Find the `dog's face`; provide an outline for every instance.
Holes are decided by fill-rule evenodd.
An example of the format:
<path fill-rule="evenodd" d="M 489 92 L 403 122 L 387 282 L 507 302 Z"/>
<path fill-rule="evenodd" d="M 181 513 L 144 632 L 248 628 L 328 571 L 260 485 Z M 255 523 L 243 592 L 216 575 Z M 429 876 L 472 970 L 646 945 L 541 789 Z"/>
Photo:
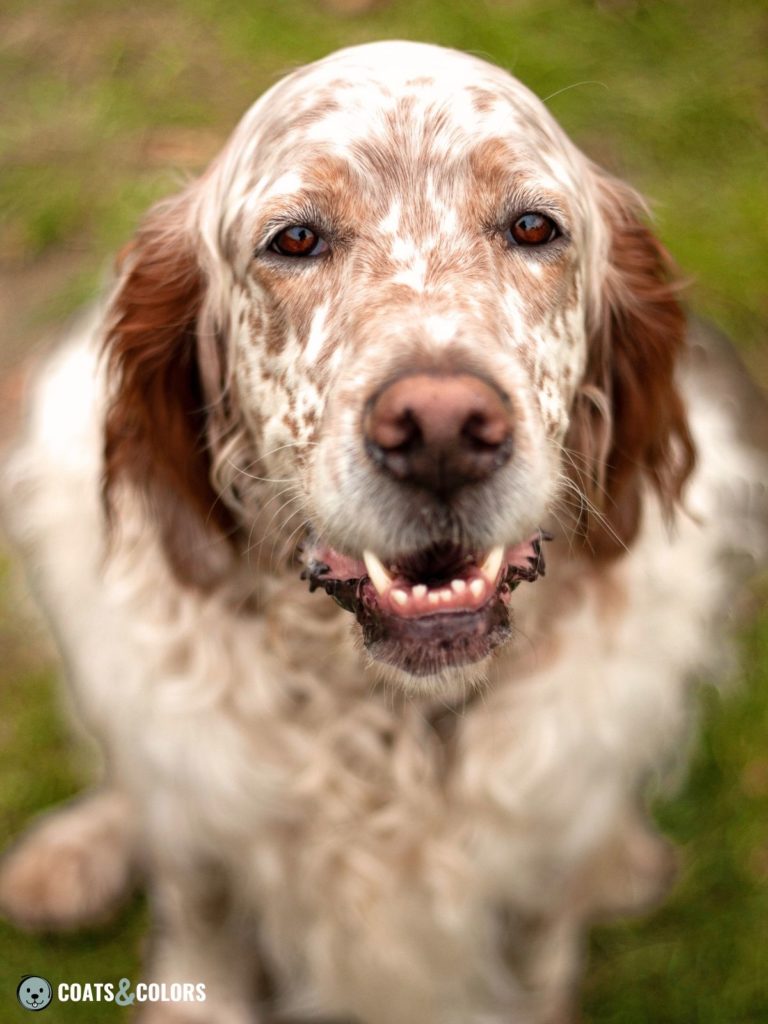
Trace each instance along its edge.
<path fill-rule="evenodd" d="M 662 252 L 637 219 L 631 192 L 602 176 L 570 142 L 537 99 L 509 75 L 473 57 L 418 44 L 380 43 L 344 51 L 287 77 L 254 105 L 205 176 L 183 196 L 160 207 L 139 236 L 116 294 L 110 353 L 117 394 L 107 423 L 107 486 L 123 473 L 149 488 L 172 563 L 187 578 L 206 575 L 206 527 L 230 533 L 237 557 L 289 550 L 301 538 L 305 574 L 358 616 L 371 655 L 408 675 L 432 678 L 483 660 L 508 636 L 512 590 L 541 570 L 541 531 L 567 492 L 607 501 L 594 521 L 573 521 L 603 556 L 629 542 L 637 528 L 643 472 L 670 501 L 690 464 L 690 444 L 671 375 L 683 324 L 666 280 Z"/>

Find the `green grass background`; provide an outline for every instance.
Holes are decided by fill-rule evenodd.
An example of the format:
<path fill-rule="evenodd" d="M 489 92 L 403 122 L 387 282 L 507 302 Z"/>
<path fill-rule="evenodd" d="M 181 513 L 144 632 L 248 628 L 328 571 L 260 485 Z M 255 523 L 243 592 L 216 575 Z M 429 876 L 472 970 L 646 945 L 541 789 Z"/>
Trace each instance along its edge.
<path fill-rule="evenodd" d="M 689 302 L 733 336 L 757 378 L 768 381 L 766 330 L 768 319 L 768 13 L 764 2 L 655 2 L 564 0 L 393 0 L 361 15 L 344 16 L 309 0 L 179 0 L 169 3 L 48 0 L 44 4 L 6 0 L 0 10 L 0 369 L 9 370 L 50 328 L 96 293 L 110 254 L 127 238 L 146 205 L 204 167 L 248 104 L 284 71 L 341 46 L 385 36 L 421 39 L 472 50 L 509 68 L 535 90 L 587 152 L 650 196 L 662 238 L 690 277 Z M 702 725 L 688 777 L 678 797 L 657 801 L 657 819 L 683 849 L 684 867 L 676 892 L 661 911 L 640 922 L 596 929 L 585 991 L 585 1021 L 598 1024 L 758 1024 L 768 1016 L 768 621 L 756 588 L 757 618 L 741 632 L 743 674 L 727 697 L 710 687 L 702 691 Z M 58 707 L 50 649 L 5 561 L 0 582 L 0 842 L 19 830 L 29 816 L 76 791 L 89 771 Z M 39 973 L 53 981 L 136 977 L 146 910 L 138 899 L 114 926 L 81 936 L 30 938 L 0 924 L 0 1022 L 28 1019 L 13 997 L 21 973 Z M 48 1009 L 46 1021 L 87 1022 L 117 1019 L 124 1009 L 83 1005 Z"/>

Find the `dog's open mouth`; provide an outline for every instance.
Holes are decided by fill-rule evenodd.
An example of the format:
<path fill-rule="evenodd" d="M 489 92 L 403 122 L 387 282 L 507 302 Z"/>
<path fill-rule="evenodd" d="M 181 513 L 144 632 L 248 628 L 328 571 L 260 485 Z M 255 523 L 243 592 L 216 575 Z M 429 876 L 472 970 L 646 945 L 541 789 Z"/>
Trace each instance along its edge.
<path fill-rule="evenodd" d="M 311 592 L 321 587 L 344 608 L 354 613 L 363 630 L 364 641 L 372 656 L 418 677 L 481 660 L 511 636 L 509 602 L 513 590 L 522 582 L 532 582 L 546 572 L 541 542 L 553 539 L 541 529 L 526 541 L 510 547 L 499 546 L 486 553 L 472 552 L 454 544 L 439 544 L 385 563 L 373 552 L 368 551 L 358 560 L 309 539 L 302 548 L 303 578 L 308 580 Z"/>

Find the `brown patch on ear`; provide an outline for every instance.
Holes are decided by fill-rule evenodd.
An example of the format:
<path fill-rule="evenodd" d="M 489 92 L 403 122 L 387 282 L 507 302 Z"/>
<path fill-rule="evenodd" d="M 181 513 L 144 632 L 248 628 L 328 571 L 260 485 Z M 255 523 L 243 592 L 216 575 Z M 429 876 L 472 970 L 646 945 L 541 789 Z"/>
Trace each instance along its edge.
<path fill-rule="evenodd" d="M 675 367 L 685 344 L 686 319 L 678 300 L 679 284 L 675 281 L 670 257 L 642 219 L 639 200 L 630 189 L 617 182 L 602 181 L 603 214 L 610 226 L 611 237 L 600 324 L 593 335 L 587 369 L 566 443 L 575 454 L 577 482 L 600 513 L 585 511 L 582 524 L 587 549 L 597 558 L 607 559 L 617 556 L 633 541 L 640 527 L 643 491 L 647 481 L 655 490 L 666 513 L 672 514 L 695 463 L 695 452 L 682 400 L 675 382 Z"/>
<path fill-rule="evenodd" d="M 158 530 L 170 565 L 181 582 L 209 589 L 219 580 L 230 559 L 226 540 L 235 529 L 229 512 L 217 498 L 210 481 L 211 458 L 208 450 L 205 402 L 197 359 L 196 325 L 205 286 L 187 222 L 189 193 L 156 205 L 119 259 L 120 280 L 112 302 L 104 345 L 111 400 L 106 414 L 103 492 L 110 523 L 116 521 L 117 483 L 127 482 L 143 495 Z"/>

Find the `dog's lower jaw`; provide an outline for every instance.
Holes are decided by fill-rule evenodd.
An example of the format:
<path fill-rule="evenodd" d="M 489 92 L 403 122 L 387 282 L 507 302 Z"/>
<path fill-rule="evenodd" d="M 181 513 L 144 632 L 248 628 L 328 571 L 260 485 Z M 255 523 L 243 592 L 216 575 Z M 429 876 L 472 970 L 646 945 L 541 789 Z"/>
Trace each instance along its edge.
<path fill-rule="evenodd" d="M 445 613 L 409 620 L 400 620 L 391 616 L 380 616 L 363 601 L 357 611 L 357 618 L 362 628 L 364 641 L 371 657 L 406 673 L 412 678 L 434 677 L 485 661 L 494 650 L 507 642 L 512 634 L 509 608 L 498 596 L 478 611 L 458 614 Z"/>
<path fill-rule="evenodd" d="M 427 674 L 415 675 L 395 665 L 375 659 L 370 652 L 366 651 L 368 672 L 379 684 L 411 697 L 439 699 L 441 708 L 449 708 L 452 704 L 458 708 L 476 693 L 482 690 L 489 684 L 490 672 L 493 659 L 492 654 L 476 662 L 455 666 L 446 666 Z"/>

